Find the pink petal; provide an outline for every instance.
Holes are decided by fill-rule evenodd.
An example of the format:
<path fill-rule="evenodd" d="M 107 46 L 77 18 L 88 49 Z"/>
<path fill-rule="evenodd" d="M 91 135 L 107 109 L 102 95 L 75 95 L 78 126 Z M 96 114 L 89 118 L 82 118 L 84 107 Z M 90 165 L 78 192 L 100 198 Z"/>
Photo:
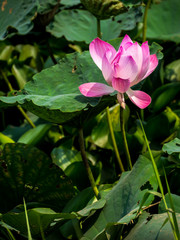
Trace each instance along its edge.
<path fill-rule="evenodd" d="M 111 63 L 111 64 L 118 63 L 120 59 L 122 54 L 123 54 L 123 49 L 121 46 L 118 51 L 114 57 L 114 58 Z"/>
<path fill-rule="evenodd" d="M 130 81 L 129 79 L 125 79 L 117 78 L 113 77 L 112 81 L 112 85 L 114 89 L 121 93 L 123 93 L 127 91 L 129 89 L 130 85 Z"/>
<path fill-rule="evenodd" d="M 147 94 L 144 92 L 140 91 L 136 90 L 138 91 L 132 91 L 134 90 L 130 89 L 126 92 L 131 101 L 140 108 L 143 109 L 147 107 L 151 102 L 151 97 Z"/>
<path fill-rule="evenodd" d="M 128 42 L 124 45 L 123 49 L 127 50 L 129 47 L 133 45 L 133 43 L 129 42 Z"/>
<path fill-rule="evenodd" d="M 113 75 L 112 76 L 113 72 L 112 66 L 108 60 L 108 56 L 110 51 L 108 50 L 105 54 L 102 60 L 102 73 L 104 77 L 104 78 L 111 87 L 112 83 L 112 79 Z"/>
<path fill-rule="evenodd" d="M 126 50 L 125 55 L 128 56 L 132 56 L 138 67 L 138 72 L 140 73 L 142 65 L 142 61 L 143 57 L 142 50 L 138 43 L 136 43 L 138 42 L 134 43 Z"/>
<path fill-rule="evenodd" d="M 132 86 L 140 82 L 146 74 L 148 70 L 150 62 L 150 55 L 148 43 L 147 41 L 145 42 L 141 45 L 142 53 L 142 64 L 139 74 L 135 80 L 135 81 L 132 82 L 131 85 Z"/>
<path fill-rule="evenodd" d="M 156 54 L 152 54 L 154 55 L 150 55 L 150 62 L 149 67 L 147 72 L 143 78 L 144 79 L 147 77 L 154 71 L 158 64 L 158 60 Z"/>
<path fill-rule="evenodd" d="M 124 79 L 129 79 L 131 83 L 134 79 L 135 79 L 138 73 L 138 68 L 136 63 L 132 57 L 130 56 L 121 56 L 121 57 L 118 63 L 114 64 L 114 77 Z"/>
<path fill-rule="evenodd" d="M 109 57 L 111 58 L 107 60 L 113 59 L 116 53 L 116 51 L 113 46 L 106 42 L 98 38 L 97 38 L 95 39 L 91 42 L 89 47 L 90 53 L 91 56 L 96 65 L 102 70 L 102 59 L 107 51 L 110 51 L 111 53 Z"/>
<path fill-rule="evenodd" d="M 86 83 L 79 86 L 79 89 L 82 94 L 87 97 L 100 97 L 104 95 L 107 95 L 115 91 L 114 90 L 112 87 L 108 86 L 105 84 L 93 82 L 89 83 Z"/>
<path fill-rule="evenodd" d="M 139 79 L 142 79 L 144 77 L 148 70 L 150 62 L 150 55 L 149 48 L 147 40 L 146 42 L 144 42 L 141 46 L 143 57 L 141 71 L 139 75 Z"/>
<path fill-rule="evenodd" d="M 132 45 L 133 42 L 130 37 L 126 34 L 121 43 L 120 46 L 121 48 L 121 46 L 126 49 L 127 45 L 128 47 L 130 42 Z M 125 44 L 129 43 L 128 44 L 128 45 Z M 126 45 L 126 46 L 125 47 L 125 45 Z"/>

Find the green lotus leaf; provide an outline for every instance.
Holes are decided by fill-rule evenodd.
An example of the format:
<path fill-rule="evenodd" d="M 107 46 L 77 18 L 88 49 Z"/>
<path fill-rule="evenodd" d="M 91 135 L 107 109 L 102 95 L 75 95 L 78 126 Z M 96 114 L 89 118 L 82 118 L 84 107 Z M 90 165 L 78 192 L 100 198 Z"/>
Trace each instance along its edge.
<path fill-rule="evenodd" d="M 176 98 L 180 91 L 180 82 L 174 82 L 166 84 L 165 84 L 161 86 L 154 91 L 152 95 L 152 102 L 150 106 L 150 107 L 153 112 L 157 112 L 161 110 L 167 106 L 170 102 Z"/>
<path fill-rule="evenodd" d="M 144 156 L 140 156 L 138 160 L 133 167 L 132 171 L 123 173 L 119 181 L 105 197 L 106 201 L 106 204 L 95 221 L 95 222 L 87 232 L 83 235 L 82 240 L 98 239 L 98 236 L 105 231 L 107 227 L 110 227 L 110 225 L 114 225 L 121 224 L 125 222 L 128 223 L 127 218 L 129 221 L 136 216 L 132 212 L 137 211 L 139 202 L 142 201 L 144 195 L 148 189 L 144 186 L 149 185 L 152 189 L 156 190 L 157 185 L 152 165 L 149 159 Z M 144 205 L 148 205 L 152 200 L 154 196 L 150 196 L 147 200 Z M 122 220 L 126 215 L 126 219 Z"/>
<path fill-rule="evenodd" d="M 38 13 L 43 14 L 48 12 L 52 10 L 50 9 L 53 9 L 54 6 L 58 4 L 58 1 L 56 0 L 39 0 L 37 1 Z"/>
<path fill-rule="evenodd" d="M 34 128 L 32 128 L 24 133 L 18 140 L 19 143 L 30 144 L 32 146 L 34 146 L 44 139 L 44 138 L 51 127 L 52 125 L 48 123 L 49 124 L 40 124 Z"/>
<path fill-rule="evenodd" d="M 11 36 L 17 33 L 22 34 L 26 34 L 31 30 L 33 26 L 32 19 L 35 14 L 36 10 L 36 1 L 32 0 L 20 0 L 16 1 L 12 0 L 8 0 L 6 1 L 1 1 L 0 6 L 0 27 L 1 25 L 0 32 L 0 40 L 2 40 L 8 36 Z"/>
<path fill-rule="evenodd" d="M 154 140 L 161 142 L 173 133 L 178 130 L 180 125 L 180 121 L 178 115 L 168 107 L 164 110 L 164 111 L 159 114 L 156 115 L 147 121 L 147 123 L 145 126 L 145 131 L 147 135 L 147 138 L 151 141 L 156 141 Z M 158 135 L 157 133 L 158 131 Z M 162 127 L 159 127 L 160 126 Z"/>
<path fill-rule="evenodd" d="M 165 69 L 165 78 L 170 81 L 180 81 L 180 59 L 176 60 L 168 64 Z"/>
<path fill-rule="evenodd" d="M 93 203 L 86 206 L 86 207 L 76 213 L 82 217 L 87 216 L 93 211 L 103 208 L 106 202 L 106 201 L 105 199 L 101 199 L 97 201 L 96 201 Z"/>
<path fill-rule="evenodd" d="M 55 17 L 54 22 L 47 27 L 47 31 L 48 31 L 54 36 L 58 38 L 65 36 L 66 39 L 70 41 L 84 41 L 89 44 L 93 39 L 97 37 L 97 22 L 96 17 L 89 12 L 85 10 L 72 10 L 64 10 L 58 13 Z M 142 11 L 141 13 L 141 8 L 132 8 L 127 12 L 114 17 L 112 21 L 112 19 L 101 20 L 101 26 L 102 38 L 105 42 L 111 39 L 117 38 L 122 30 L 132 30 L 141 19 Z"/>
<path fill-rule="evenodd" d="M 149 213 L 145 212 L 140 217 L 138 223 L 134 226 L 130 232 L 127 237 L 123 238 L 126 240 L 132 240 L 130 239 L 137 240 L 145 240 L 143 239 L 150 240 L 155 239 L 160 240 L 164 240 L 166 239 L 173 240 L 174 238 L 172 229 L 167 217 L 167 213 L 159 214 L 154 214 L 150 215 Z M 176 214 L 178 226 L 180 226 L 180 214 Z"/>
<path fill-rule="evenodd" d="M 64 5 L 69 6 L 73 6 L 79 4 L 80 4 L 80 0 L 61 0 L 61 4 Z"/>
<path fill-rule="evenodd" d="M 56 223 L 75 218 L 75 214 L 65 213 L 57 213 L 51 209 L 49 208 L 33 208 L 27 210 L 28 218 L 30 226 L 30 230 L 33 237 L 37 237 L 33 239 L 35 239 L 39 236 L 40 236 L 41 232 L 50 231 Z M 19 234 L 23 235 L 28 236 L 27 227 L 25 216 L 25 212 L 17 209 L 13 209 L 15 210 L 2 215 L 2 219 L 4 223 L 8 224 L 7 227 L 8 229 L 10 225 L 10 230 L 12 227 L 17 230 Z M 18 206 L 21 207 L 21 206 L 22 205 Z"/>
<path fill-rule="evenodd" d="M 107 106 L 113 104 L 116 98 L 113 96 L 105 96 L 101 98 L 88 98 L 83 96 L 80 92 L 78 87 L 83 83 L 92 82 L 99 82 L 106 83 L 101 72 L 94 63 L 90 56 L 89 52 L 85 52 L 82 54 L 74 53 L 68 55 L 56 65 L 42 71 L 34 76 L 33 81 L 27 83 L 22 91 L 18 92 L 17 96 L 5 97 L 0 97 L 0 108 L 11 106 L 18 104 L 22 105 L 25 108 L 36 115 L 48 121 L 60 124 L 65 123 L 71 123 L 75 126 L 78 126 L 91 117 L 95 116 Z"/>
<path fill-rule="evenodd" d="M 72 163 L 77 162 L 82 162 L 82 161 L 81 157 L 80 152 L 66 148 L 62 147 L 58 147 L 60 148 L 54 148 L 51 154 L 52 159 L 54 163 L 60 167 L 61 167 L 62 170 L 65 171 L 67 167 L 71 165 Z"/>
<path fill-rule="evenodd" d="M 180 1 L 178 0 L 174 0 L 172 1 L 162 1 L 161 0 L 159 4 L 152 4 L 152 5 L 148 12 L 147 27 L 147 38 L 156 39 L 166 40 L 168 41 L 170 40 L 175 42 L 180 43 L 180 27 L 179 29 L 180 16 L 179 11 L 180 13 Z"/>
<path fill-rule="evenodd" d="M 32 146 L 19 143 L 10 143 L 6 144 L 0 157 L 0 212 L 6 212 L 10 210 L 19 204 L 23 202 L 23 196 L 26 200 L 26 202 L 34 202 L 38 201 L 39 203 L 46 204 L 54 209 L 61 211 L 69 200 L 74 196 L 74 190 L 71 182 L 69 178 L 65 176 L 64 172 L 56 165 L 52 163 L 51 159 L 44 153 Z"/>
<path fill-rule="evenodd" d="M 180 153 L 180 139 L 178 138 L 176 138 L 171 141 L 165 144 L 164 144 L 162 149 L 163 151 L 169 153 L 167 154 Z"/>
<path fill-rule="evenodd" d="M 180 200 L 180 196 L 175 194 L 172 194 L 171 192 L 171 196 L 173 203 L 175 211 L 175 213 L 180 213 L 180 206 L 179 204 Z M 163 201 L 161 199 L 161 201 L 158 207 L 158 213 L 165 213 L 167 211 Z M 167 193 L 165 196 L 166 203 L 169 209 L 170 207 L 171 209 L 171 204 L 169 199 L 169 195 Z"/>

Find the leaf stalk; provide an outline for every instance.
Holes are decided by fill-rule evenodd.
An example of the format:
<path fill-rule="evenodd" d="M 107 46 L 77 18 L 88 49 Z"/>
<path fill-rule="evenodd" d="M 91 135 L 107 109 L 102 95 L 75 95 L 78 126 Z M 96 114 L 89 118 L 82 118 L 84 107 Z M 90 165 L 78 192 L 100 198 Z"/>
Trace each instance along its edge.
<path fill-rule="evenodd" d="M 36 127 L 34 123 L 32 121 L 28 116 L 21 106 L 17 105 L 18 110 L 19 110 L 24 117 L 33 129 L 34 128 Z M 1 70 L 1 73 L 10 91 L 14 91 L 14 90 L 10 82 L 9 81 L 9 80 L 4 72 Z"/>
<path fill-rule="evenodd" d="M 31 234 L 29 221 L 28 216 L 26 205 L 25 199 L 23 197 L 24 208 L 26 221 L 28 236 L 28 240 L 33 240 Z"/>
<path fill-rule="evenodd" d="M 148 0 L 147 4 L 146 5 L 144 14 L 143 23 L 143 42 L 147 41 L 146 40 L 147 25 L 147 18 L 148 10 L 150 6 L 151 2 L 151 0 Z"/>
<path fill-rule="evenodd" d="M 97 18 L 97 36 L 101 39 L 102 36 L 101 31 L 100 19 Z"/>
<path fill-rule="evenodd" d="M 97 199 L 100 199 L 100 195 L 95 182 L 91 169 L 89 165 L 85 150 L 84 139 L 83 133 L 83 129 L 81 127 L 79 130 L 79 144 L 81 155 L 86 171 L 92 188 Z"/>

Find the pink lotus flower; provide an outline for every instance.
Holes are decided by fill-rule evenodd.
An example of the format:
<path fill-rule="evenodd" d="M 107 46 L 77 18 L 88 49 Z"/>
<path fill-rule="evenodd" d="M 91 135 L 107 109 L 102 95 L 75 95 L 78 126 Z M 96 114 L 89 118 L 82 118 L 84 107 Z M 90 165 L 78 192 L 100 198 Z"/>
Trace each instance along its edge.
<path fill-rule="evenodd" d="M 90 44 L 90 53 L 93 60 L 102 72 L 104 78 L 109 85 L 93 82 L 80 85 L 79 89 L 82 94 L 87 97 L 99 97 L 113 93 L 116 89 L 117 93 L 117 98 L 121 106 L 125 109 L 124 93 L 126 93 L 132 102 L 142 109 L 146 108 L 151 102 L 151 97 L 143 91 L 136 90 L 136 92 L 130 88 L 135 85 L 144 79 L 152 73 L 158 64 L 157 58 L 155 54 L 150 55 L 149 49 L 148 42 L 145 42 L 140 46 L 137 42 L 133 43 L 129 36 L 125 35 L 124 39 L 123 39 L 117 52 L 116 51 L 113 46 L 105 42 L 98 38 L 94 39 Z"/>

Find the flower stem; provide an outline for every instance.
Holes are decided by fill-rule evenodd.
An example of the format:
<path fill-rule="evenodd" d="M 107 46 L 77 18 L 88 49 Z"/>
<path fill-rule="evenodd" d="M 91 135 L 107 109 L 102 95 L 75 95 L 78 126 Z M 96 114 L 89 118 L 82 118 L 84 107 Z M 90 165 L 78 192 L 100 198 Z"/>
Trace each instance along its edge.
<path fill-rule="evenodd" d="M 26 113 L 21 106 L 17 105 L 18 110 L 19 110 L 24 117 L 33 129 L 34 128 L 36 127 L 32 121 L 27 115 Z M 10 91 L 13 91 L 14 90 L 10 82 L 9 81 L 9 80 L 4 72 L 1 70 L 1 73 Z"/>
<path fill-rule="evenodd" d="M 101 37 L 101 30 L 100 19 L 97 19 L 97 35 L 100 39 Z"/>
<path fill-rule="evenodd" d="M 84 141 L 83 130 L 81 127 L 79 130 L 79 143 L 81 155 L 83 161 L 86 169 L 89 180 L 92 188 L 97 199 L 100 199 L 100 195 L 96 185 L 95 182 L 92 172 L 87 159 L 85 150 Z"/>
<path fill-rule="evenodd" d="M 142 121 L 144 121 L 144 109 L 140 109 L 140 113 Z"/>
<path fill-rule="evenodd" d="M 147 4 L 146 5 L 144 14 L 143 23 L 143 42 L 147 41 L 146 40 L 146 36 L 147 26 L 147 15 L 148 11 L 151 1 L 152 0 L 148 0 Z"/>
<path fill-rule="evenodd" d="M 108 106 L 106 109 L 106 111 L 108 122 L 109 128 L 112 141 L 115 153 L 117 159 L 121 172 L 122 172 L 126 171 L 124 169 L 123 163 L 122 165 L 122 160 L 121 160 L 117 145 L 115 138 L 113 129 L 112 124 L 110 113 L 109 108 Z"/>
<path fill-rule="evenodd" d="M 124 120 L 123 115 L 124 110 L 121 106 L 120 108 L 120 123 L 122 135 L 123 140 L 124 144 L 125 152 L 127 160 L 130 170 L 132 170 L 132 164 L 130 155 L 127 141 L 126 137 L 125 128 Z"/>
<path fill-rule="evenodd" d="M 108 108 L 107 106 L 106 111 L 108 122 L 109 129 L 113 145 L 116 157 L 121 171 L 122 172 L 126 171 L 124 169 L 124 167 L 121 160 L 117 145 L 115 138 L 113 129 L 112 124 L 111 118 L 109 110 L 109 106 Z M 100 39 L 101 37 L 101 30 L 100 19 L 97 18 L 97 35 Z"/>

